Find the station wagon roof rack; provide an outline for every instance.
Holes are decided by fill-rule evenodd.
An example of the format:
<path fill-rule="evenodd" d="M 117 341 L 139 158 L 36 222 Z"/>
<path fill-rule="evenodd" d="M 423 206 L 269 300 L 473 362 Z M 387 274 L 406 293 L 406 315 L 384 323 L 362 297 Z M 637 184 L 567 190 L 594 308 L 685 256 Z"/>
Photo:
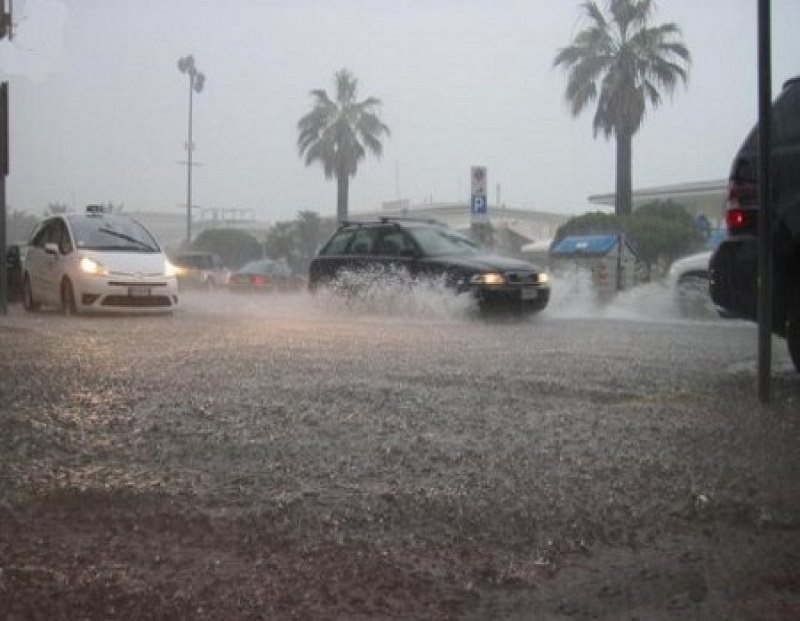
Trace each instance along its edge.
<path fill-rule="evenodd" d="M 383 223 L 386 223 L 396 221 L 405 222 L 403 221 L 412 222 L 421 222 L 429 224 L 434 224 L 443 226 L 447 226 L 440 221 L 432 218 L 399 217 L 389 216 L 382 216 L 378 219 Z"/>
<path fill-rule="evenodd" d="M 438 220 L 431 218 L 398 217 L 390 216 L 381 216 L 376 219 L 368 220 L 344 220 L 340 222 L 339 226 L 365 226 L 379 224 L 406 222 L 416 222 L 447 227 L 446 224 Z"/>

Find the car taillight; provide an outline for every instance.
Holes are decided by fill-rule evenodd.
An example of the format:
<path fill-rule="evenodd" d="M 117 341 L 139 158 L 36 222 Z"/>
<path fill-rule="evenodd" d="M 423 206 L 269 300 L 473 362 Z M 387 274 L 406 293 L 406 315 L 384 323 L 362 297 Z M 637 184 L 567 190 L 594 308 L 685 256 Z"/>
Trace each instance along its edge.
<path fill-rule="evenodd" d="M 731 208 L 726 212 L 726 224 L 730 234 L 735 234 L 747 231 L 755 231 L 757 223 L 757 212 L 753 209 Z"/>
<path fill-rule="evenodd" d="M 757 228 L 757 212 L 758 186 L 754 183 L 734 179 L 729 183 L 728 196 L 728 209 L 726 213 L 726 224 L 729 233 L 733 235 L 748 232 L 755 232 Z"/>
<path fill-rule="evenodd" d="M 265 276 L 257 275 L 255 276 L 254 276 L 252 281 L 255 285 L 259 286 L 263 286 L 267 284 L 268 284 L 269 280 Z"/>

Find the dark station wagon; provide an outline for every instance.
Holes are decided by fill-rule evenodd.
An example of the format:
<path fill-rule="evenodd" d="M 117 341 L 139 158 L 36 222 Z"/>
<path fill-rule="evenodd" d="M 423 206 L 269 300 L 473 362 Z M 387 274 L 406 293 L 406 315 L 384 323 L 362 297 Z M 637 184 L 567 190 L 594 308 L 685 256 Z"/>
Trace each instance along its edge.
<path fill-rule="evenodd" d="M 459 293 L 473 294 L 481 311 L 502 310 L 535 313 L 545 308 L 550 297 L 549 277 L 543 269 L 526 261 L 490 253 L 462 234 L 436 221 L 386 217 L 375 221 L 343 222 L 311 262 L 309 273 L 309 287 L 313 290 L 320 286 L 333 283 L 345 272 L 365 272 L 388 278 L 398 273 L 406 273 L 413 279 L 441 279 L 444 285 Z"/>

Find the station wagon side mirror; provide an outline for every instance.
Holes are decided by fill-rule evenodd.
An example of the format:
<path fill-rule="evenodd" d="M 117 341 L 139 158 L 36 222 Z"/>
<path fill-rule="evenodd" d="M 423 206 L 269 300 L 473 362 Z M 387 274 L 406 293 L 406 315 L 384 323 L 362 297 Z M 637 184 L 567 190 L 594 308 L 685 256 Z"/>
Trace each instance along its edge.
<path fill-rule="evenodd" d="M 58 256 L 59 252 L 59 248 L 57 244 L 52 242 L 48 242 L 44 244 L 44 249 L 46 253 L 51 255 Z"/>

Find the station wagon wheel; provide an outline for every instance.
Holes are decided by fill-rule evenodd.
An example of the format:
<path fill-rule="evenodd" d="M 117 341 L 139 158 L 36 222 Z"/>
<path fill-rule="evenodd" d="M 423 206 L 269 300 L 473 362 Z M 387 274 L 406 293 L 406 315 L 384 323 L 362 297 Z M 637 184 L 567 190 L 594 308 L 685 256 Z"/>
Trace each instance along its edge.
<path fill-rule="evenodd" d="M 65 316 L 76 315 L 77 311 L 74 294 L 74 290 L 70 281 L 66 279 L 62 282 L 61 291 L 61 311 Z"/>
<path fill-rule="evenodd" d="M 29 277 L 26 273 L 23 282 L 23 307 L 25 311 L 31 312 L 36 311 L 40 308 L 40 304 L 34 300 Z"/>

